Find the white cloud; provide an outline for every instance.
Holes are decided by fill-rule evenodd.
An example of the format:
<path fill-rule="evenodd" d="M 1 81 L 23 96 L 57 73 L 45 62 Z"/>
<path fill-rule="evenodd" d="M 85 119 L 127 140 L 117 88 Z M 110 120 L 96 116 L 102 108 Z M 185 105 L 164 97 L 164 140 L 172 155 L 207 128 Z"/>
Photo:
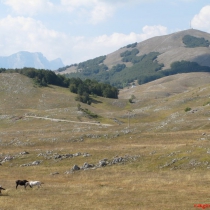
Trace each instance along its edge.
<path fill-rule="evenodd" d="M 62 51 L 62 40 L 66 40 L 66 35 L 53 30 L 47 29 L 42 23 L 31 18 L 17 17 L 16 18 L 8 16 L 0 21 L 0 45 L 3 50 L 4 54 L 1 53 L 1 55 L 9 55 L 14 53 L 20 51 L 24 50 L 32 52 L 41 52 L 47 57 L 51 59 L 58 57 Z"/>
<path fill-rule="evenodd" d="M 83 6 L 84 7 L 88 7 L 97 3 L 99 1 L 97 0 L 87 0 L 89 1 L 85 0 L 70 0 L 72 1 L 66 0 L 61 0 L 61 5 L 66 6 L 73 9 L 79 7 Z"/>
<path fill-rule="evenodd" d="M 143 33 L 138 34 L 133 32 L 129 33 L 131 34 L 114 33 L 110 36 L 106 35 L 95 37 L 91 39 L 85 39 L 84 37 L 79 40 L 75 46 L 73 50 L 75 55 L 80 54 L 80 61 L 84 61 L 88 59 L 97 57 L 102 55 L 106 55 L 115 51 L 122 47 L 135 42 L 140 42 L 149 38 L 156 36 L 163 35 L 167 34 L 167 28 L 163 26 L 159 25 L 157 26 L 147 26 L 143 27 Z"/>
<path fill-rule="evenodd" d="M 37 12 L 44 11 L 48 10 L 53 8 L 53 4 L 48 0 L 3 0 L 3 3 L 11 7 L 17 14 L 24 15 L 31 15 L 29 16 L 36 14 Z"/>
<path fill-rule="evenodd" d="M 91 18 L 90 22 L 94 24 L 98 24 L 97 23 L 105 20 L 110 17 L 112 17 L 114 10 L 115 9 L 111 6 L 107 4 L 103 3 L 100 3 L 96 5 L 91 12 Z"/>
<path fill-rule="evenodd" d="M 147 26 L 144 26 L 142 30 L 143 30 L 144 33 L 142 35 L 143 37 L 141 38 L 145 37 L 143 38 L 146 39 L 156 36 L 164 35 L 168 34 L 167 29 L 167 27 L 159 25 L 154 26 L 150 26 L 146 25 Z"/>
<path fill-rule="evenodd" d="M 84 37 L 73 37 L 67 34 L 58 32 L 58 31 L 48 29 L 43 23 L 32 18 L 18 17 L 7 16 L 6 18 L 0 20 L 0 45 L 2 50 L 1 52 L 1 56 L 7 56 L 20 51 L 40 52 L 50 60 L 60 57 L 66 65 L 80 62 L 103 55 L 106 55 L 130 43 L 139 42 L 154 36 L 162 35 L 167 34 L 167 28 L 161 25 L 155 26 L 147 26 L 143 27 L 142 32 L 138 34 L 133 32 L 128 34 L 118 33 L 114 33 L 109 36 L 105 34 L 97 37 L 88 38 Z"/>
<path fill-rule="evenodd" d="M 125 7 L 134 3 L 137 3 L 146 0 L 117 0 L 113 1 L 109 0 L 60 0 L 57 4 L 53 3 L 55 1 L 49 0 L 1 0 L 4 4 L 10 7 L 15 14 L 33 16 L 39 14 L 40 12 L 45 13 L 49 11 L 53 12 L 56 15 L 60 13 L 60 12 L 65 13 L 69 15 L 73 13 L 75 18 L 80 20 L 83 22 L 87 22 L 93 24 L 97 24 L 101 22 L 105 21 L 110 18 L 114 15 L 115 10 L 119 9 L 119 7 Z"/>
<path fill-rule="evenodd" d="M 88 14 L 90 18 L 91 16 L 91 21 L 96 22 L 96 20 L 93 21 L 93 20 L 95 16 L 99 17 L 99 12 L 104 17 L 106 16 L 109 17 L 113 8 L 117 7 L 117 5 L 124 4 L 122 5 L 130 4 L 134 2 L 138 2 L 140 0 L 129 0 L 129 3 L 125 0 L 117 0 L 113 1 L 107 0 L 60 0 L 57 4 L 53 3 L 55 1 L 51 0 L 1 0 L 4 4 L 8 6 L 15 12 L 19 15 L 27 15 L 31 16 L 38 13 L 38 12 L 42 11 L 52 10 L 56 12 L 61 11 L 66 11 L 71 12 L 75 11 L 81 13 L 83 10 L 83 14 Z M 105 18 L 100 18 L 98 18 L 102 20 Z"/>
<path fill-rule="evenodd" d="M 111 17 L 112 17 L 114 11 L 114 7 L 112 4 L 98 0 L 70 0 L 72 1 L 65 0 L 61 0 L 61 4 L 63 8 L 63 10 L 69 10 L 67 11 L 72 12 L 76 11 L 77 15 L 81 17 L 82 16 L 88 22 L 92 24 L 96 24 L 105 20 Z"/>
<path fill-rule="evenodd" d="M 202 30 L 209 32 L 210 32 L 210 5 L 208 5 L 204 7 L 200 10 L 199 14 L 196 14 L 193 18 L 191 23 L 193 28 L 199 29 Z"/>
<path fill-rule="evenodd" d="M 143 27 L 143 33 L 138 34 L 133 32 L 127 35 L 126 34 L 114 33 L 110 36 L 104 35 L 96 38 L 92 41 L 97 45 L 101 45 L 104 47 L 108 45 L 109 47 L 113 46 L 114 47 L 122 47 L 125 45 L 130 44 L 134 42 L 139 42 L 155 36 L 168 34 L 167 33 L 167 28 L 159 25 L 160 26 L 147 26 Z"/>

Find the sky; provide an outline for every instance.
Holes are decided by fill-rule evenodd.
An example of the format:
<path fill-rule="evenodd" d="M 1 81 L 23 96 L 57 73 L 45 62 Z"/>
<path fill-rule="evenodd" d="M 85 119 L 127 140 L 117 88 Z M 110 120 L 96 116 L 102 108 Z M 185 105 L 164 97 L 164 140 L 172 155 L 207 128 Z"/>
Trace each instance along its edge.
<path fill-rule="evenodd" d="M 206 32 L 210 33 L 210 0 L 0 0 L 0 56 L 8 56 L 20 51 L 41 52 L 49 61 L 60 57 L 65 65 L 69 65 L 81 62 L 104 55 L 110 54 L 122 47 L 135 42 L 140 42 L 155 36 L 159 36 L 173 33 L 179 31 L 188 29 L 191 27 Z"/>

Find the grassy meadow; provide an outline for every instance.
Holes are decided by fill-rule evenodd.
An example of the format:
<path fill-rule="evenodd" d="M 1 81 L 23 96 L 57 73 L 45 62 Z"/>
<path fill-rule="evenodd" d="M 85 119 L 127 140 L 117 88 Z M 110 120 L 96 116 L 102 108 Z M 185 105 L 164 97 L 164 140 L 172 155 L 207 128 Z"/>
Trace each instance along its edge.
<path fill-rule="evenodd" d="M 80 104 L 83 107 L 100 116 L 96 118 L 91 118 L 77 109 L 77 103 L 74 99 L 75 95 L 67 89 L 52 86 L 45 88 L 36 87 L 31 80 L 21 75 L 12 74 L 0 74 L 0 171 L 0 185 L 5 188 L 0 196 L 0 210 L 23 210 L 92 209 L 101 210 L 111 209 L 115 210 L 160 209 L 196 209 L 195 204 L 210 204 L 208 193 L 210 177 L 210 145 L 209 118 L 210 110 L 208 105 L 210 85 L 204 83 L 199 86 L 195 85 L 178 93 L 169 95 L 158 92 L 154 97 L 154 92 L 148 93 L 146 98 L 142 92 L 137 95 L 137 90 L 129 93 L 136 96 L 135 102 L 130 104 L 125 96 L 120 95 L 119 100 L 96 97 L 91 105 Z M 82 166 L 86 163 L 97 165 L 103 159 L 112 160 L 116 157 L 128 157 L 126 161 L 97 168 L 91 168 L 87 170 L 80 170 L 68 173 L 74 165 Z M 16 179 L 38 180 L 44 183 L 41 187 L 25 188 L 20 186 L 16 189 Z M 81 154 L 68 158 L 56 158 L 66 154 Z M 40 161 L 39 165 L 23 166 L 35 161 Z M 191 111 L 185 112 L 185 107 L 190 107 Z"/>

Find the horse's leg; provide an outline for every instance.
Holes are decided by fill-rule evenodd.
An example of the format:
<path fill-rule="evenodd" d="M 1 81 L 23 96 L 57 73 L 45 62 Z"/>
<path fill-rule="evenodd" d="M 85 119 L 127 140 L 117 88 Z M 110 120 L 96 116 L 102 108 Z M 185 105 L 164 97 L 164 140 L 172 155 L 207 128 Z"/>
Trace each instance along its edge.
<path fill-rule="evenodd" d="M 18 186 L 18 185 L 17 183 L 16 186 L 16 190 Z"/>

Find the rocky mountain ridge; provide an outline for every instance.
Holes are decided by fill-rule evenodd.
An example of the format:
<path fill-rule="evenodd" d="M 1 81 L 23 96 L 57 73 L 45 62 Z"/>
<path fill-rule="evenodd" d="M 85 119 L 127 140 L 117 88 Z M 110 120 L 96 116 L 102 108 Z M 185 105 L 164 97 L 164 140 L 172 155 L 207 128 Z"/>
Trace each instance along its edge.
<path fill-rule="evenodd" d="M 56 70 L 59 68 L 63 67 L 64 65 L 61 59 L 59 58 L 49 61 L 42 53 L 38 52 L 31 53 L 31 52 L 24 51 L 20 51 L 20 52 L 13 54 L 9 56 L 0 56 L 0 68 L 12 69 L 19 68 L 30 67 L 38 69 L 43 69 Z"/>

